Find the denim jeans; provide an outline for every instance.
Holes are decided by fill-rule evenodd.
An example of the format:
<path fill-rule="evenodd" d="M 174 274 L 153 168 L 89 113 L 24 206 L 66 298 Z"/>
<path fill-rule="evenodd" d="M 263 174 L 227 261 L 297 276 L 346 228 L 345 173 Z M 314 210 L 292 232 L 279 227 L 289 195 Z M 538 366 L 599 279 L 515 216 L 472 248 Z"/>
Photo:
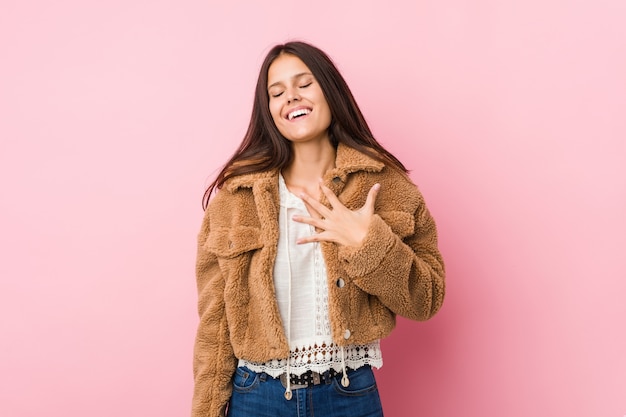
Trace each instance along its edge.
<path fill-rule="evenodd" d="M 356 370 L 347 371 L 350 382 L 348 387 L 344 387 L 340 384 L 342 373 L 326 382 L 309 387 L 292 390 L 292 400 L 286 400 L 284 396 L 285 388 L 278 378 L 274 378 L 264 373 L 256 373 L 245 367 L 237 368 L 233 378 L 233 389 L 226 417 L 382 417 L 383 413 L 378 391 L 373 372 L 370 366 L 364 366 Z"/>

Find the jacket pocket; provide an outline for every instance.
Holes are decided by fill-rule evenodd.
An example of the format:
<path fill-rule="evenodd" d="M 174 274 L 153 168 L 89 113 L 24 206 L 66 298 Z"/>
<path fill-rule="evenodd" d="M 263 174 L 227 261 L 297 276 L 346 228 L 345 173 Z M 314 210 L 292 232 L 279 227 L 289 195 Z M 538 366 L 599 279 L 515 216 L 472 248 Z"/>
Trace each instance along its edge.
<path fill-rule="evenodd" d="M 207 239 L 206 244 L 206 249 L 221 258 L 232 258 L 240 255 L 243 253 L 261 248 L 263 245 L 261 241 L 261 232 L 260 228 L 247 226 L 239 226 L 235 227 L 224 227 L 212 230 Z"/>
<path fill-rule="evenodd" d="M 413 217 L 410 213 L 403 211 L 383 211 L 378 213 L 383 220 L 391 229 L 394 233 L 402 239 L 413 234 L 415 226 L 415 221 Z"/>

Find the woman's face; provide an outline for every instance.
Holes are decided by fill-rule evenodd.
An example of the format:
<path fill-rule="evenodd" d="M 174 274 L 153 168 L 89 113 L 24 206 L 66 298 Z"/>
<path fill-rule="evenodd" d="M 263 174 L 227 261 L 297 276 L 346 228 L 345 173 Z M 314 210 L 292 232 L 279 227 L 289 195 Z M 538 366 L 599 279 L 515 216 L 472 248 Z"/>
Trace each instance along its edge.
<path fill-rule="evenodd" d="M 318 140 L 328 140 L 328 130 L 331 120 L 331 112 L 320 86 L 308 67 L 296 55 L 284 54 L 276 58 L 269 68 L 268 75 L 268 85 L 269 109 L 276 126 L 284 137 L 293 142 L 302 142 Z"/>

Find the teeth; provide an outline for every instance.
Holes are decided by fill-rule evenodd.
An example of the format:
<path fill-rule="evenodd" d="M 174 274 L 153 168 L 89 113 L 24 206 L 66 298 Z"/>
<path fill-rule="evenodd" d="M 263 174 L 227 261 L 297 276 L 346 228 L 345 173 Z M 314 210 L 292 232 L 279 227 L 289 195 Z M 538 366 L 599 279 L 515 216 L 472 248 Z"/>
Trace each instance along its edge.
<path fill-rule="evenodd" d="M 304 115 L 311 113 L 311 110 L 307 109 L 298 109 L 288 114 L 288 120 L 292 120 L 294 118 L 299 116 Z"/>

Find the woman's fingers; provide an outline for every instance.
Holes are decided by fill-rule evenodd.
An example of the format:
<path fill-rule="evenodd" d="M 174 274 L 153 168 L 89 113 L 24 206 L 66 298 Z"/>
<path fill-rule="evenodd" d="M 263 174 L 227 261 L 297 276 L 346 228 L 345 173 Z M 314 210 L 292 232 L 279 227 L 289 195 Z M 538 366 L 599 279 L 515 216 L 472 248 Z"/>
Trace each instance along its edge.
<path fill-rule="evenodd" d="M 355 210 L 348 209 L 329 188 L 320 183 L 320 188 L 328 200 L 332 208 L 328 208 L 315 199 L 306 194 L 300 196 L 308 206 L 319 214 L 320 218 L 311 216 L 294 216 L 292 220 L 311 225 L 321 232 L 301 239 L 297 243 L 306 243 L 318 241 L 329 241 L 351 246 L 358 246 L 365 237 L 374 212 L 376 198 L 380 189 L 380 185 L 376 184 L 370 188 L 363 206 Z"/>
<path fill-rule="evenodd" d="M 360 209 L 368 213 L 374 214 L 375 203 L 378 193 L 380 189 L 380 184 L 376 183 L 370 189 L 364 206 Z"/>
<path fill-rule="evenodd" d="M 335 195 L 333 191 L 324 184 L 322 179 L 320 177 L 319 181 L 319 185 L 322 192 L 326 197 L 332 208 L 335 209 L 336 207 L 343 206 L 343 205 L 339 200 L 337 196 Z"/>

